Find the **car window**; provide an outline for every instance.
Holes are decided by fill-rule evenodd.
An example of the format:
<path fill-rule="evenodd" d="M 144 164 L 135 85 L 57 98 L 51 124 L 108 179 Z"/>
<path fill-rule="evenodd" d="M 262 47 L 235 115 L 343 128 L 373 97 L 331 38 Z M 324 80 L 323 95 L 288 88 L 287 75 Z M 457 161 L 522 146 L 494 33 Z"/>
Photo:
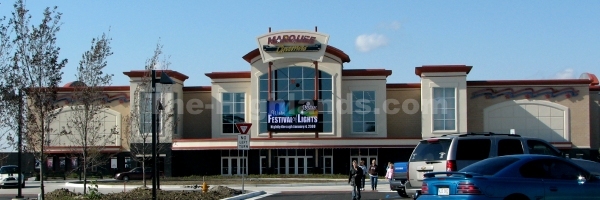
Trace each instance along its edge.
<path fill-rule="evenodd" d="M 527 140 L 527 144 L 528 148 L 530 154 L 540 154 L 544 155 L 561 156 L 561 154 L 552 148 L 552 147 L 545 143 L 541 141 L 535 140 Z"/>
<path fill-rule="evenodd" d="M 522 177 L 529 178 L 545 178 L 547 177 L 548 169 L 545 164 L 543 160 L 535 160 L 529 162 L 525 164 L 520 167 L 519 171 Z"/>
<path fill-rule="evenodd" d="M 587 177 L 587 174 L 576 167 L 568 163 L 562 161 L 556 160 L 552 160 L 549 164 L 549 178 L 553 179 L 568 180 L 577 180 L 579 176 L 582 176 Z"/>
<path fill-rule="evenodd" d="M 488 158 L 490 153 L 491 141 L 490 139 L 462 139 L 458 140 L 456 156 L 456 160 L 482 160 Z"/>
<path fill-rule="evenodd" d="M 524 153 L 522 143 L 521 145 L 521 140 L 517 139 L 500 139 L 498 143 L 498 156 L 510 155 L 517 154 L 522 154 Z"/>
<path fill-rule="evenodd" d="M 472 164 L 460 170 L 460 172 L 468 172 L 475 173 L 483 175 L 493 175 L 515 162 L 519 160 L 518 158 L 510 157 L 494 157 L 496 158 L 491 158 L 480 161 Z"/>
<path fill-rule="evenodd" d="M 419 143 L 413 152 L 411 156 L 410 162 L 423 161 L 441 160 L 445 160 L 451 143 L 451 139 L 431 139 L 429 140 L 424 140 Z"/>
<path fill-rule="evenodd" d="M 2 167 L 1 169 L 0 167 L 0 172 L 1 174 L 5 174 L 18 173 L 17 167 Z"/>

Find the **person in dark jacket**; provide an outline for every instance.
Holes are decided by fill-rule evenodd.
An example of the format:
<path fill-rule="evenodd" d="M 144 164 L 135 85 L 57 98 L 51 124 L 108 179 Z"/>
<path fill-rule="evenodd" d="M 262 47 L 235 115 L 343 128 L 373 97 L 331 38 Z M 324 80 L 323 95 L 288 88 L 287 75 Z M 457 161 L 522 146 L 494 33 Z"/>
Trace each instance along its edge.
<path fill-rule="evenodd" d="M 364 175 L 364 173 L 361 167 L 359 167 L 356 160 L 352 160 L 352 166 L 350 170 L 348 182 L 352 187 L 353 189 L 352 194 L 353 200 L 360 200 L 361 196 L 361 192 L 360 188 L 362 183 L 362 178 Z"/>
<path fill-rule="evenodd" d="M 370 176 L 372 190 L 377 190 L 378 176 L 378 167 L 375 159 L 373 159 L 368 171 Z"/>

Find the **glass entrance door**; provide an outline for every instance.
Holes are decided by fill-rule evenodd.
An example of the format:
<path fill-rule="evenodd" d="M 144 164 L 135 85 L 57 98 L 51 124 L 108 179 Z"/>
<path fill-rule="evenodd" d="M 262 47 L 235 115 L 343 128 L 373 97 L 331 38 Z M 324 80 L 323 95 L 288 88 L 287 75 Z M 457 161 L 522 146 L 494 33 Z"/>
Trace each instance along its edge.
<path fill-rule="evenodd" d="M 280 156 L 278 159 L 278 164 L 279 174 L 307 174 L 308 168 L 307 164 L 309 159 L 312 157 L 308 156 Z"/>
<path fill-rule="evenodd" d="M 333 156 L 323 156 L 323 174 L 333 174 Z"/>
<path fill-rule="evenodd" d="M 246 159 L 245 158 L 233 157 L 222 157 L 222 170 L 221 174 L 224 175 L 241 175 L 246 172 L 246 162 L 245 164 Z"/>

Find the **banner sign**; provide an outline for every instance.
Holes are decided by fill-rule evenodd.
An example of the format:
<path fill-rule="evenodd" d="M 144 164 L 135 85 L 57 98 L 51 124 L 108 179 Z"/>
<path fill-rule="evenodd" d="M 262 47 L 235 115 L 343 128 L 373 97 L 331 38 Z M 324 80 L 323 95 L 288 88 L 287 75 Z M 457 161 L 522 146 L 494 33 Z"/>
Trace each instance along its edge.
<path fill-rule="evenodd" d="M 274 32 L 259 36 L 257 39 L 261 56 L 263 63 L 271 62 L 272 61 L 287 58 L 299 58 L 312 60 L 321 62 L 325 53 L 329 37 L 329 35 L 317 32 L 303 31 L 280 31 L 278 32 Z"/>
<path fill-rule="evenodd" d="M 313 132 L 318 131 L 319 117 L 318 100 L 304 100 L 286 101 L 280 100 L 282 101 L 268 101 L 267 108 L 267 130 L 275 132 Z"/>

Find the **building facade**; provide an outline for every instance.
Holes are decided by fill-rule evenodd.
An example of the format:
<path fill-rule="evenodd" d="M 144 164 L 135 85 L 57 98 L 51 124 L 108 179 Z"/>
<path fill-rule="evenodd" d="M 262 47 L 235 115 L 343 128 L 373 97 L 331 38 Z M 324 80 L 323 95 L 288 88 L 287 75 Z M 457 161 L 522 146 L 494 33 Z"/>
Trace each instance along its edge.
<path fill-rule="evenodd" d="M 344 64 L 350 62 L 350 57 L 341 50 L 328 44 L 328 34 L 305 31 L 279 31 L 256 37 L 259 46 L 242 57 L 248 64 L 248 70 L 236 72 L 210 72 L 204 77 L 194 76 L 190 78 L 210 78 L 211 86 L 186 86 L 185 82 L 189 77 L 181 72 L 166 70 L 158 71 L 172 77 L 177 84 L 157 86 L 164 111 L 159 114 L 160 167 L 167 176 L 212 175 L 237 175 L 246 171 L 251 174 L 330 174 L 347 173 L 352 160 L 364 160 L 366 164 L 375 159 L 381 167 L 388 162 L 407 161 L 413 149 L 420 139 L 455 133 L 480 132 L 511 133 L 545 139 L 570 156 L 597 160 L 600 140 L 600 87 L 595 75 L 586 72 L 579 79 L 559 80 L 497 80 L 467 81 L 469 72 L 478 68 L 464 65 L 417 66 L 413 72 L 422 79 L 420 83 L 400 83 L 396 80 L 387 80 L 392 70 L 382 69 L 344 69 Z M 147 71 L 129 71 L 124 73 L 130 80 L 131 85 L 106 87 L 108 107 L 106 114 L 110 119 L 107 124 L 120 130 L 120 136 L 104 150 L 113 159 L 105 166 L 112 172 L 123 171 L 140 164 L 132 158 L 149 156 L 143 153 L 131 154 L 132 148 L 144 143 L 138 138 L 124 136 L 144 132 L 136 123 L 148 123 L 148 119 L 128 121 L 122 120 L 140 112 L 147 98 L 139 93 L 149 89 L 140 85 L 148 75 Z M 250 122 L 250 151 L 238 150 L 238 130 L 235 123 Z M 54 163 L 61 161 L 68 151 L 66 143 L 56 143 L 48 149 Z M 69 95 L 69 85 L 61 89 L 65 96 Z M 57 120 L 56 128 L 64 121 Z"/>

